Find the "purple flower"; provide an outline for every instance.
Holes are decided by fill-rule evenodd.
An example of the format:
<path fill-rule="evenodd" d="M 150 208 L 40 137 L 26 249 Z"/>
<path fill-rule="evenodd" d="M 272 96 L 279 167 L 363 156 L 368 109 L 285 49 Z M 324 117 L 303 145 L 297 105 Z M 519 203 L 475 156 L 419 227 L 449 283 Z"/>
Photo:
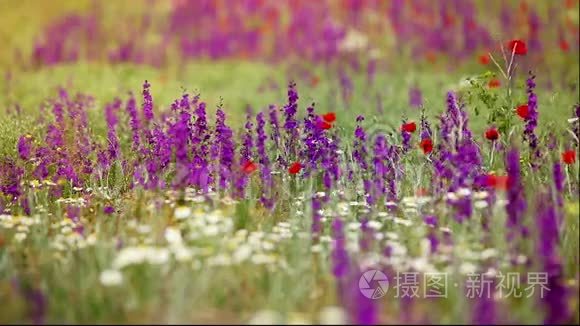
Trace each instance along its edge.
<path fill-rule="evenodd" d="M 26 160 L 30 159 L 31 155 L 32 147 L 32 137 L 28 135 L 24 136 L 20 136 L 17 146 L 18 153 L 20 158 L 24 160 Z"/>
<path fill-rule="evenodd" d="M 411 144 L 410 144 L 412 136 L 411 132 L 405 131 L 402 127 L 401 131 L 402 143 L 403 152 L 407 152 L 411 148 Z M 407 121 L 407 119 L 403 119 L 402 124 L 403 126 Z"/>
<path fill-rule="evenodd" d="M 266 142 L 267 138 L 265 130 L 266 121 L 265 121 L 263 112 L 259 112 L 256 116 L 257 127 L 256 128 L 256 148 L 258 156 L 258 160 L 261 166 L 260 171 L 260 175 L 263 187 L 260 199 L 263 205 L 267 208 L 272 208 L 273 204 L 272 188 L 273 186 L 272 178 L 270 170 L 270 162 L 266 148 Z"/>
<path fill-rule="evenodd" d="M 439 240 L 435 231 L 434 230 L 430 230 L 427 236 L 430 246 L 430 253 L 432 254 L 436 252 L 439 246 Z"/>
<path fill-rule="evenodd" d="M 369 225 L 369 221 L 367 218 L 363 218 L 361 222 L 361 236 L 359 241 L 359 245 L 362 252 L 367 252 L 371 250 L 371 247 L 373 243 L 374 234 L 373 230 Z"/>
<path fill-rule="evenodd" d="M 562 207 L 564 202 L 563 192 L 564 190 L 564 184 L 565 178 L 562 170 L 562 166 L 560 162 L 556 161 L 553 165 L 553 178 L 556 191 L 557 203 L 559 207 Z"/>
<path fill-rule="evenodd" d="M 425 116 L 425 108 L 422 108 L 421 113 L 421 118 L 420 123 L 421 127 L 420 136 L 421 140 L 429 138 L 432 138 L 432 133 L 431 128 L 429 122 Z"/>
<path fill-rule="evenodd" d="M 535 133 L 535 130 L 538 124 L 538 108 L 537 97 L 534 92 L 535 86 L 536 88 L 535 77 L 530 70 L 529 75 L 530 75 L 527 81 L 528 105 L 528 118 L 526 119 L 526 123 L 524 131 L 524 138 L 529 144 L 531 150 L 536 159 L 540 157 L 540 152 L 538 148 L 538 139 Z"/>
<path fill-rule="evenodd" d="M 350 284 L 351 297 L 353 302 L 349 302 L 352 307 L 348 310 L 353 310 L 351 313 L 351 322 L 358 325 L 375 325 L 379 322 L 378 319 L 378 313 L 376 305 L 375 300 L 367 297 L 363 295 L 363 294 L 358 286 L 358 279 L 363 276 L 363 272 L 373 271 L 369 269 L 361 271 L 360 277 L 358 278 L 351 277 Z"/>
<path fill-rule="evenodd" d="M 332 232 L 334 240 L 334 243 L 331 255 L 333 264 L 332 270 L 335 277 L 338 278 L 346 277 L 349 271 L 350 262 L 348 253 L 346 249 L 346 239 L 343 228 L 344 228 L 342 220 L 339 218 L 335 218 L 332 222 Z"/>
<path fill-rule="evenodd" d="M 312 223 L 311 230 L 313 239 L 318 239 L 318 238 L 322 231 L 321 217 L 320 211 L 322 207 L 322 203 L 320 199 L 319 199 L 317 195 L 312 196 Z"/>
<path fill-rule="evenodd" d="M 344 69 L 340 69 L 339 72 L 339 79 L 341 87 L 342 97 L 344 103 L 349 103 L 353 93 L 353 90 L 354 86 L 352 81 Z"/>
<path fill-rule="evenodd" d="M 121 102 L 119 99 L 115 99 L 112 104 L 107 105 L 105 108 L 105 115 L 107 123 L 108 131 L 107 135 L 108 145 L 108 159 L 112 161 L 116 160 L 119 156 L 119 142 L 116 130 L 116 127 L 118 123 L 117 113 L 121 106 Z"/>
<path fill-rule="evenodd" d="M 146 123 L 148 123 L 153 120 L 154 116 L 153 109 L 153 100 L 150 91 L 150 85 L 148 81 L 146 80 L 143 85 L 143 89 L 142 93 L 143 97 L 143 112 Z"/>
<path fill-rule="evenodd" d="M 23 169 L 17 166 L 16 162 L 8 158 L 0 159 L 0 190 L 4 195 L 10 196 L 14 199 L 18 198 L 22 194 L 20 186 L 21 179 L 24 173 Z"/>
<path fill-rule="evenodd" d="M 494 325 L 496 322 L 496 307 L 494 295 L 494 289 L 496 288 L 494 280 L 485 275 L 481 275 L 481 292 L 476 295 L 475 301 L 472 310 L 471 314 L 472 314 L 471 318 L 472 324 L 477 325 Z"/>
<path fill-rule="evenodd" d="M 568 290 L 565 284 L 565 280 L 558 250 L 559 236 L 557 216 L 552 197 L 550 193 L 540 193 L 538 196 L 536 214 L 536 222 L 538 226 L 539 235 L 538 236 L 537 251 L 544 266 L 544 270 L 548 275 L 548 282 L 547 286 L 549 290 L 540 299 L 545 308 L 544 324 L 561 324 L 568 323 L 572 315 L 568 307 Z"/>
<path fill-rule="evenodd" d="M 521 226 L 522 220 L 527 207 L 520 173 L 520 161 L 519 151 L 515 148 L 513 148 L 506 153 L 506 167 L 509 183 L 508 181 L 506 212 L 508 216 L 506 226 L 508 230 L 508 238 L 513 237 L 513 232 L 522 227 Z"/>
<path fill-rule="evenodd" d="M 295 160 L 297 155 L 296 151 L 297 141 L 299 139 L 298 128 L 298 122 L 295 117 L 297 113 L 298 109 L 298 101 L 299 97 L 297 92 L 295 83 L 290 83 L 288 87 L 288 104 L 284 106 L 285 119 L 284 128 L 286 131 L 286 145 L 285 147 L 286 151 L 285 162 L 291 162 Z"/>
<path fill-rule="evenodd" d="M 424 223 L 428 225 L 433 227 L 437 227 L 438 225 L 438 220 L 436 216 L 432 215 L 427 215 L 423 217 L 423 219 Z"/>
<path fill-rule="evenodd" d="M 280 138 L 280 127 L 279 127 L 277 107 L 273 105 L 269 105 L 269 120 L 271 128 L 271 138 L 274 143 L 276 150 L 280 149 L 279 148 Z"/>
<path fill-rule="evenodd" d="M 354 135 L 355 135 L 353 147 L 354 147 L 353 155 L 354 159 L 362 170 L 366 170 L 368 166 L 366 160 L 367 156 L 366 141 L 366 135 L 363 128 L 360 124 L 357 124 Z M 361 122 L 365 118 L 361 116 L 357 116 L 357 122 Z"/>
<path fill-rule="evenodd" d="M 193 148 L 193 159 L 190 165 L 190 183 L 192 183 L 205 192 L 207 192 L 211 180 L 209 180 L 209 173 L 207 165 L 207 160 L 209 152 L 208 142 L 211 136 L 208 130 L 206 112 L 206 104 L 203 102 L 197 104 L 199 97 L 195 96 L 192 101 L 192 104 L 195 105 L 195 122 L 191 131 L 192 133 L 190 137 Z"/>
<path fill-rule="evenodd" d="M 375 186 L 376 195 L 383 196 L 386 192 L 386 187 L 385 183 L 387 176 L 389 172 L 387 167 L 385 163 L 389 158 L 388 154 L 388 145 L 386 139 L 384 135 L 378 135 L 375 141 L 373 162 L 374 188 Z"/>
<path fill-rule="evenodd" d="M 568 307 L 570 291 L 565 284 L 566 280 L 560 265 L 556 265 L 549 269 L 552 270 L 548 272 L 548 280 L 546 287 L 549 289 L 541 300 L 544 304 L 545 310 L 544 324 L 549 325 L 553 325 L 573 323 L 573 314 Z"/>
<path fill-rule="evenodd" d="M 115 208 L 112 206 L 108 205 L 103 208 L 103 213 L 107 215 L 110 215 L 114 213 L 115 212 Z"/>
<path fill-rule="evenodd" d="M 411 107 L 418 108 L 422 106 L 423 104 L 423 100 L 421 91 L 418 87 L 414 86 L 409 89 L 409 104 Z"/>
<path fill-rule="evenodd" d="M 228 187 L 235 158 L 235 144 L 233 138 L 233 133 L 226 123 L 226 116 L 224 112 L 220 107 L 216 112 L 216 125 L 215 140 L 219 145 L 219 189 L 225 189 Z"/>
<path fill-rule="evenodd" d="M 253 126 L 251 114 L 247 114 L 247 120 L 245 126 L 245 132 L 243 137 L 242 144 L 240 152 L 240 160 L 242 165 L 246 164 L 253 161 Z M 248 179 L 248 175 L 244 173 L 240 173 L 236 181 L 236 185 L 237 195 L 239 198 L 243 198 Z"/>
<path fill-rule="evenodd" d="M 138 115 L 135 98 L 131 93 L 129 99 L 126 105 L 126 110 L 129 116 L 130 120 L 130 124 L 132 132 L 133 148 L 135 150 L 139 149 L 140 145 L 140 121 Z"/>

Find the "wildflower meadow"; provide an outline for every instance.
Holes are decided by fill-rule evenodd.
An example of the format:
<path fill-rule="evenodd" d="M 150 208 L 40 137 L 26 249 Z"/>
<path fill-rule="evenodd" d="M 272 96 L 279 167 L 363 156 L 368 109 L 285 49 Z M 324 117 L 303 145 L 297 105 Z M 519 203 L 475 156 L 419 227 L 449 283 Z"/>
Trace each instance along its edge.
<path fill-rule="evenodd" d="M 154 0 L 114 1 L 90 0 L 0 0 L 0 264 L 0 324 L 18 324 L 579 324 L 580 185 L 579 0 Z"/>

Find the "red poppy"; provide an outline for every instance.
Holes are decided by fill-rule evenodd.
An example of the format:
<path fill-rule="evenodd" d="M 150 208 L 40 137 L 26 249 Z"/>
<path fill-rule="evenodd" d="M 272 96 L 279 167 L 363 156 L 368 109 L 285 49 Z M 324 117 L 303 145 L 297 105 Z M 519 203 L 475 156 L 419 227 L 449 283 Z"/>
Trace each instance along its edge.
<path fill-rule="evenodd" d="M 315 75 L 316 76 L 312 76 L 310 82 L 312 87 L 316 87 L 318 84 L 320 80 L 320 78 L 319 77 Z"/>
<path fill-rule="evenodd" d="M 453 26 L 455 23 L 455 17 L 454 17 L 451 15 L 446 13 L 443 18 L 443 22 L 444 26 L 449 27 L 449 26 Z"/>
<path fill-rule="evenodd" d="M 523 104 L 516 107 L 516 112 L 519 117 L 525 120 L 528 119 L 529 115 L 529 108 L 527 104 Z"/>
<path fill-rule="evenodd" d="M 527 53 L 527 46 L 525 42 L 521 40 L 515 39 L 514 40 L 510 40 L 507 44 L 508 51 L 511 52 L 513 51 L 516 55 L 526 55 Z"/>
<path fill-rule="evenodd" d="M 409 122 L 407 123 L 403 123 L 401 127 L 401 130 L 407 132 L 412 133 L 416 131 L 416 123 L 414 122 Z"/>
<path fill-rule="evenodd" d="M 481 54 L 478 58 L 480 64 L 484 65 L 488 65 L 490 62 L 490 58 L 489 54 L 485 53 L 487 54 Z"/>
<path fill-rule="evenodd" d="M 494 141 L 498 139 L 499 137 L 499 132 L 494 128 L 490 128 L 485 131 L 485 138 L 489 140 Z"/>
<path fill-rule="evenodd" d="M 296 162 L 292 163 L 288 170 L 289 173 L 291 174 L 295 174 L 299 173 L 302 168 L 302 166 L 300 162 Z"/>
<path fill-rule="evenodd" d="M 488 174 L 486 178 L 486 185 L 493 188 L 498 189 L 504 190 L 507 189 L 508 183 L 508 176 L 499 176 L 491 174 Z"/>
<path fill-rule="evenodd" d="M 317 123 L 317 127 L 324 130 L 327 130 L 332 128 L 332 124 L 329 123 L 325 121 L 318 121 Z"/>
<path fill-rule="evenodd" d="M 570 48 L 570 46 L 568 42 L 564 39 L 561 39 L 559 43 L 559 45 L 562 51 L 564 52 L 568 52 Z"/>
<path fill-rule="evenodd" d="M 336 119 L 336 114 L 334 112 L 331 112 L 327 113 L 322 116 L 324 120 L 325 121 L 329 123 L 333 123 Z"/>
<path fill-rule="evenodd" d="M 266 10 L 266 19 L 270 22 L 274 23 L 278 21 L 279 19 L 279 13 L 277 8 L 271 7 Z"/>
<path fill-rule="evenodd" d="M 428 196 L 429 194 L 428 190 L 424 188 L 418 188 L 416 192 L 416 196 Z"/>
<path fill-rule="evenodd" d="M 562 153 L 562 161 L 566 164 L 570 165 L 575 163 L 576 159 L 576 152 L 573 150 L 567 150 Z"/>
<path fill-rule="evenodd" d="M 501 84 L 499 79 L 495 78 L 492 78 L 488 83 L 488 87 L 491 88 L 498 88 L 500 85 Z"/>
<path fill-rule="evenodd" d="M 421 139 L 420 146 L 425 154 L 428 154 L 432 152 L 433 148 L 433 143 L 431 139 L 430 138 L 426 138 L 422 140 Z"/>
<path fill-rule="evenodd" d="M 433 64 L 434 63 L 436 62 L 436 54 L 433 52 L 431 51 L 426 54 L 426 58 L 428 62 Z"/>
<path fill-rule="evenodd" d="M 467 24 L 468 28 L 470 31 L 474 31 L 477 27 L 477 25 L 474 21 L 470 19 Z"/>
<path fill-rule="evenodd" d="M 244 173 L 249 174 L 250 174 L 256 170 L 257 170 L 257 166 L 254 162 L 250 161 L 248 161 L 243 165 L 242 169 Z"/>

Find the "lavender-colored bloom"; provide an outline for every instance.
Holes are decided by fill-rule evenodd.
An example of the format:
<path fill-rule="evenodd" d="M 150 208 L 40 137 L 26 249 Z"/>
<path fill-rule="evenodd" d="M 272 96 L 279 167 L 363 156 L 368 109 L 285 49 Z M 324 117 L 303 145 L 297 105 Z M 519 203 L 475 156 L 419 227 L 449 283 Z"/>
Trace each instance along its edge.
<path fill-rule="evenodd" d="M 75 222 L 78 222 L 80 217 L 81 208 L 78 206 L 69 205 L 66 209 L 67 214 L 66 212 L 68 218 Z"/>
<path fill-rule="evenodd" d="M 245 133 L 243 138 L 240 152 L 240 156 L 241 164 L 248 164 L 249 162 L 253 162 L 253 126 L 251 114 L 247 114 L 247 120 L 245 126 Z M 246 184 L 247 186 L 248 176 L 244 173 L 240 173 L 236 181 L 236 186 L 237 194 L 241 199 L 244 195 L 245 191 Z"/>
<path fill-rule="evenodd" d="M 425 110 L 423 107 L 421 111 L 421 116 L 420 123 L 421 127 L 420 136 L 421 140 L 428 139 L 432 138 L 432 133 L 430 125 L 425 115 Z"/>
<path fill-rule="evenodd" d="M 116 126 L 118 123 L 117 113 L 121 106 L 121 102 L 118 98 L 113 103 L 106 106 L 105 109 L 105 115 L 107 123 L 108 131 L 107 135 L 108 145 L 108 159 L 112 161 L 116 160 L 119 155 L 119 142 L 118 137 L 116 131 Z"/>
<path fill-rule="evenodd" d="M 322 217 L 320 213 L 322 207 L 322 203 L 319 197 L 315 195 L 312 198 L 312 221 L 311 230 L 313 239 L 318 239 L 318 238 L 322 231 L 322 226 L 321 219 Z"/>
<path fill-rule="evenodd" d="M 45 320 L 47 309 L 47 302 L 46 297 L 43 292 L 39 289 L 35 289 L 28 286 L 23 286 L 20 281 L 16 278 L 14 283 L 22 295 L 26 300 L 29 306 L 29 316 L 32 321 L 34 325 L 40 325 L 45 324 Z"/>
<path fill-rule="evenodd" d="M 471 201 L 471 196 L 467 195 L 455 200 L 456 201 L 452 201 L 452 204 L 455 208 L 456 213 L 455 217 L 457 222 L 461 223 L 471 217 L 473 209 L 472 200 Z"/>
<path fill-rule="evenodd" d="M 521 179 L 520 168 L 520 161 L 519 151 L 515 148 L 513 148 L 506 153 L 506 168 L 509 180 L 507 192 L 507 198 L 506 211 L 508 216 L 506 224 L 509 231 L 508 238 L 513 237 L 513 233 L 521 227 L 522 220 L 527 207 Z"/>
<path fill-rule="evenodd" d="M 143 85 L 143 89 L 142 93 L 143 97 L 143 112 L 146 123 L 148 123 L 153 120 L 154 116 L 153 109 L 153 100 L 150 91 L 150 85 L 148 81 L 146 80 Z"/>
<path fill-rule="evenodd" d="M 219 154 L 219 164 L 220 168 L 219 175 L 219 185 L 220 189 L 226 189 L 229 183 L 235 157 L 235 144 L 233 140 L 233 133 L 226 123 L 226 116 L 223 110 L 219 108 L 216 112 L 216 131 L 215 133 L 216 139 L 214 140 L 220 144 Z"/>
<path fill-rule="evenodd" d="M 378 313 L 375 301 L 377 300 L 368 298 L 362 294 L 358 285 L 358 279 L 351 279 L 350 281 L 351 285 L 350 286 L 351 294 L 354 300 L 350 303 L 353 307 L 349 310 L 355 310 L 351 314 L 351 322 L 358 325 L 375 325 L 379 322 L 378 319 Z"/>
<path fill-rule="evenodd" d="M 416 86 L 409 88 L 409 104 L 411 107 L 418 108 L 422 106 L 423 104 L 423 100 L 421 90 Z"/>
<path fill-rule="evenodd" d="M 570 292 L 565 283 L 566 281 L 560 266 L 557 268 L 550 268 L 553 270 L 548 273 L 548 281 L 546 287 L 549 289 L 542 300 L 545 306 L 545 311 L 544 324 L 549 325 L 567 324 L 572 322 L 573 318 L 573 314 L 568 307 Z"/>
<path fill-rule="evenodd" d="M 24 160 L 26 160 L 30 159 L 32 150 L 32 137 L 27 135 L 22 135 L 19 139 L 17 146 L 17 150 L 20 158 Z"/>
<path fill-rule="evenodd" d="M 557 260 L 557 247 L 559 240 L 559 234 L 555 208 L 550 194 L 544 193 L 538 194 L 536 216 L 539 234 L 538 251 L 539 255 L 546 261 L 548 265 Z"/>
<path fill-rule="evenodd" d="M 344 69 L 340 69 L 339 74 L 340 83 L 343 102 L 348 104 L 349 103 L 353 93 L 353 90 L 354 86 L 352 81 Z"/>
<path fill-rule="evenodd" d="M 206 104 L 202 102 L 198 104 L 199 96 L 195 96 L 192 101 L 192 103 L 195 107 L 195 118 L 190 139 L 193 146 L 193 159 L 190 166 L 191 173 L 190 178 L 190 182 L 200 188 L 206 193 L 211 182 L 207 164 L 207 160 L 209 152 L 208 142 L 211 136 L 207 129 Z"/>
<path fill-rule="evenodd" d="M 133 95 L 131 93 L 129 99 L 126 105 L 126 110 L 129 116 L 130 120 L 130 124 L 132 132 L 132 141 L 133 139 L 132 145 L 134 150 L 137 150 L 140 146 L 140 122 L 136 105 L 136 101 Z"/>
<path fill-rule="evenodd" d="M 403 152 L 408 152 L 411 147 L 410 141 L 411 142 L 412 135 L 410 132 L 406 131 L 403 129 L 401 129 L 402 145 Z M 402 122 L 403 126 L 405 124 L 407 120 L 405 118 Z"/>
<path fill-rule="evenodd" d="M 374 184 L 375 190 L 377 195 L 382 196 L 386 193 L 386 188 L 385 181 L 387 178 L 388 171 L 385 162 L 389 159 L 388 154 L 388 147 L 386 139 L 384 135 L 378 135 L 376 139 L 374 149 L 373 166 Z"/>
<path fill-rule="evenodd" d="M 438 220 L 436 216 L 432 215 L 427 215 L 423 217 L 423 219 L 424 223 L 428 225 L 433 227 L 437 227 L 438 225 Z"/>
<path fill-rule="evenodd" d="M 436 191 L 454 191 L 462 187 L 470 187 L 481 173 L 482 167 L 482 160 L 480 150 L 478 146 L 473 139 L 471 131 L 469 128 L 467 113 L 462 106 L 458 105 L 455 95 L 450 91 L 447 96 L 447 109 L 445 113 L 441 115 L 439 129 L 440 141 L 433 162 L 433 166 L 437 177 Z M 467 217 L 471 210 L 470 200 L 465 199 L 457 202 L 460 213 L 457 217 L 461 220 Z M 449 189 L 441 189 L 445 183 L 444 180 L 450 180 Z M 428 124 L 426 124 L 422 129 L 428 130 Z M 421 121 L 426 121 L 423 116 Z"/>
<path fill-rule="evenodd" d="M 536 85 L 535 81 L 535 77 L 530 70 L 530 75 L 527 81 L 528 105 L 528 118 L 526 119 L 526 123 L 524 131 L 524 138 L 529 144 L 531 151 L 537 159 L 540 155 L 538 147 L 538 139 L 535 130 L 538 124 L 538 110 L 537 97 L 534 91 Z"/>
<path fill-rule="evenodd" d="M 243 137 L 242 143 L 242 147 L 240 153 L 240 155 L 242 162 L 249 162 L 253 161 L 252 157 L 253 145 L 253 124 L 251 121 L 252 116 L 248 113 L 245 126 L 245 133 Z"/>
<path fill-rule="evenodd" d="M 298 101 L 299 97 L 297 92 L 295 83 L 290 83 L 288 87 L 288 104 L 284 106 L 285 119 L 284 128 L 286 131 L 286 154 L 285 158 L 286 162 L 294 161 L 296 158 L 297 152 L 296 154 L 297 139 L 299 139 L 298 128 L 298 122 L 295 117 L 297 113 L 298 109 Z"/>
<path fill-rule="evenodd" d="M 549 193 L 542 193 L 538 196 L 537 205 L 537 209 L 536 222 L 538 226 L 539 233 L 537 250 L 544 265 L 544 270 L 548 275 L 548 284 L 546 285 L 549 289 L 541 300 L 545 308 L 544 324 L 561 324 L 568 323 L 572 315 L 568 307 L 568 289 L 566 288 L 565 281 L 558 251 L 558 243 L 560 238 L 558 228 L 557 214 Z"/>
<path fill-rule="evenodd" d="M 269 105 L 269 120 L 271 128 L 271 138 L 273 142 L 276 149 L 277 150 L 279 149 L 280 137 L 280 127 L 279 127 L 277 107 L 273 105 Z"/>
<path fill-rule="evenodd" d="M 22 190 L 20 186 L 21 180 L 24 173 L 23 169 L 17 166 L 16 162 L 11 159 L 5 158 L 0 159 L 0 192 L 10 197 L 14 200 L 22 194 Z"/>
<path fill-rule="evenodd" d="M 335 218 L 332 222 L 332 232 L 334 240 L 334 243 L 331 255 L 333 264 L 332 270 L 333 274 L 336 278 L 341 278 L 346 277 L 349 271 L 349 266 L 350 266 L 348 253 L 346 249 L 346 238 L 344 232 L 344 228 L 342 220 L 339 218 Z"/>
<path fill-rule="evenodd" d="M 103 213 L 107 215 L 110 215 L 114 213 L 115 212 L 115 208 L 112 206 L 108 205 L 103 208 Z"/>
<path fill-rule="evenodd" d="M 427 236 L 430 246 L 430 252 L 431 254 L 436 253 L 439 247 L 439 242 L 440 242 L 434 230 L 430 230 Z"/>
<path fill-rule="evenodd" d="M 557 203 L 559 207 L 562 207 L 564 202 L 563 192 L 564 190 L 564 184 L 565 178 L 562 170 L 562 166 L 560 162 L 556 161 L 553 166 L 553 174 L 554 184 L 556 192 Z"/>
<path fill-rule="evenodd" d="M 496 322 L 496 312 L 497 308 L 495 303 L 495 299 L 494 290 L 496 288 L 494 280 L 485 275 L 482 275 L 482 285 L 489 284 L 489 286 L 482 286 L 481 291 L 476 297 L 473 307 L 471 320 L 473 325 L 494 325 Z"/>
<path fill-rule="evenodd" d="M 366 142 L 366 135 L 362 126 L 358 124 L 355 130 L 354 146 L 353 156 L 355 160 L 359 166 L 362 170 L 366 170 L 368 166 L 366 160 L 367 155 Z M 364 120 L 364 117 L 358 115 L 357 122 L 360 122 Z"/>
<path fill-rule="evenodd" d="M 263 112 L 259 112 L 256 116 L 257 127 L 256 128 L 256 148 L 258 156 L 258 161 L 261 165 L 260 174 L 263 189 L 260 199 L 263 205 L 267 208 L 272 208 L 273 204 L 273 199 L 271 193 L 273 185 L 272 177 L 270 171 L 270 160 L 266 148 L 266 144 L 267 136 L 265 130 L 266 121 L 265 121 Z"/>

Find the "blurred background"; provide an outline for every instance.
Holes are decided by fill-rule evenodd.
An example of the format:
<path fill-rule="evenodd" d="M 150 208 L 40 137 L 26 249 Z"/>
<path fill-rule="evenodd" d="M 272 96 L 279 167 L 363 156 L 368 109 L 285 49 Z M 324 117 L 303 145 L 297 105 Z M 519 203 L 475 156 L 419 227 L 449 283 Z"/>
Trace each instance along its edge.
<path fill-rule="evenodd" d="M 144 64 L 159 67 L 200 59 L 235 59 L 273 62 L 297 60 L 328 64 L 346 57 L 354 52 L 367 53 L 366 59 L 412 59 L 411 64 L 446 62 L 448 66 L 456 66 L 457 60 L 473 62 L 482 54 L 497 48 L 501 41 L 514 38 L 528 40 L 531 54 L 544 57 L 565 52 L 577 53 L 579 41 L 578 26 L 578 0 L 499 1 L 461 0 L 432 1 L 428 0 L 330 0 L 318 1 L 296 0 L 281 1 L 273 0 L 195 0 L 143 0 L 126 2 L 86 0 L 70 1 L 1 0 L 0 5 L 0 39 L 3 45 L 0 60 L 1 67 L 36 68 L 43 66 L 82 61 Z"/>

